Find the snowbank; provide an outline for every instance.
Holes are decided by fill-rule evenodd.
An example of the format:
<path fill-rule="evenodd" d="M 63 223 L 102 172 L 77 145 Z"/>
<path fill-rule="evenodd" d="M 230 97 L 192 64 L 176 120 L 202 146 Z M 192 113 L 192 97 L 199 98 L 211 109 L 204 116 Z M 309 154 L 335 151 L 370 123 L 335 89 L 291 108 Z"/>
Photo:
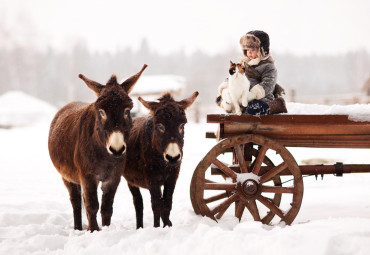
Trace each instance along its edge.
<path fill-rule="evenodd" d="M 182 255 L 197 254 L 264 254 L 305 255 L 368 254 L 370 247 L 370 174 L 353 174 L 342 177 L 326 176 L 321 180 L 316 181 L 314 177 L 304 178 L 305 188 L 302 207 L 296 219 L 291 226 L 267 226 L 252 221 L 251 216 L 244 218 L 239 222 L 233 215 L 233 208 L 227 211 L 223 218 L 217 223 L 210 219 L 195 214 L 191 205 L 189 193 L 190 181 L 195 167 L 215 143 L 214 139 L 205 139 L 205 132 L 214 130 L 215 126 L 211 124 L 196 124 L 188 123 L 185 130 L 185 142 L 183 163 L 175 191 L 173 209 L 171 214 L 172 228 L 152 228 L 153 218 L 151 209 L 149 191 L 142 190 L 144 205 L 144 229 L 136 230 L 135 214 L 131 195 L 123 178 L 120 184 L 115 198 L 112 225 L 94 233 L 73 230 L 73 216 L 68 194 L 59 175 L 50 161 L 47 148 L 48 125 L 5 130 L 0 130 L 1 147 L 0 177 L 0 254 L 49 254 L 124 254 L 137 255 L 170 254 Z M 336 155 L 345 163 L 370 163 L 368 157 L 370 150 L 344 150 L 322 149 L 310 153 L 305 148 L 297 148 L 291 151 L 298 161 L 308 157 Z M 83 212 L 83 223 L 85 230 L 88 222 Z M 13 141 L 26 141 L 21 147 Z M 101 226 L 100 214 L 97 220 Z"/>
<path fill-rule="evenodd" d="M 153 218 L 148 191 L 142 190 L 144 205 L 144 229 L 136 230 L 135 212 L 130 192 L 123 178 L 119 186 L 115 199 L 111 226 L 94 233 L 73 230 L 73 216 L 68 194 L 58 173 L 50 161 L 47 146 L 49 124 L 43 124 L 13 129 L 0 129 L 0 175 L 0 254 L 59 254 L 131 254 L 187 255 L 192 254 L 265 254 L 304 255 L 369 254 L 370 246 L 370 174 L 352 174 L 336 177 L 329 175 L 316 181 L 314 177 L 305 177 L 303 202 L 299 214 L 291 226 L 266 226 L 252 220 L 251 215 L 245 215 L 240 223 L 234 216 L 234 207 L 230 208 L 218 223 L 210 219 L 195 214 L 191 204 L 189 190 L 193 171 L 204 156 L 215 144 L 214 139 L 205 139 L 205 131 L 216 131 L 216 125 L 188 123 L 185 128 L 185 142 L 183 162 L 174 195 L 172 215 L 173 228 L 153 228 Z M 46 117 L 56 109 L 21 93 L 15 92 L 0 97 L 1 116 L 11 124 L 33 123 L 31 117 L 28 122 L 22 122 L 25 115 L 35 118 Z M 335 157 L 348 164 L 370 164 L 369 149 L 324 149 L 288 148 L 298 162 L 308 158 L 323 157 Z M 288 103 L 289 113 L 300 114 L 331 114 L 344 113 L 342 108 Z M 369 105 L 344 107 L 352 117 L 358 112 L 369 114 Z M 83 228 L 87 227 L 86 216 L 83 212 Z M 97 219 L 101 227 L 100 214 Z"/>
<path fill-rule="evenodd" d="M 53 116 L 56 112 L 56 108 L 43 101 L 36 98 L 30 96 L 20 91 L 10 91 L 0 96 L 0 127 L 8 128 L 13 127 L 26 126 L 44 121 L 50 121 Z"/>

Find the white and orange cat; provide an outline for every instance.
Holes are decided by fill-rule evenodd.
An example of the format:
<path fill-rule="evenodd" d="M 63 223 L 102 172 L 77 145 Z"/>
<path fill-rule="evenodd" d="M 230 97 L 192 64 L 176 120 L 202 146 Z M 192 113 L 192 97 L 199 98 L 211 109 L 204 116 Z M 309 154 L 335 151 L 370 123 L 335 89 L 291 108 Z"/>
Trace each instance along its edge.
<path fill-rule="evenodd" d="M 245 70 L 243 64 L 239 63 L 234 63 L 230 60 L 229 75 L 228 82 L 220 85 L 219 90 L 222 100 L 220 107 L 224 108 L 228 112 L 233 112 L 238 115 L 242 114 L 240 106 L 247 107 L 249 101 L 253 100 L 253 95 L 249 92 L 250 84 L 249 80 L 245 74 Z"/>

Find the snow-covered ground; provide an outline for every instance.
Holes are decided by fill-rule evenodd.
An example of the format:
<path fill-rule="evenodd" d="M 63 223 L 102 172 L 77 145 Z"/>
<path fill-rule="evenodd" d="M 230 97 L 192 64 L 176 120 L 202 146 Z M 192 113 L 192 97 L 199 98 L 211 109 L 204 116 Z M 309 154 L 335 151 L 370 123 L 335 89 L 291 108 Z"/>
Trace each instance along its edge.
<path fill-rule="evenodd" d="M 232 214 L 226 215 L 217 223 L 208 218 L 197 215 L 193 212 L 189 195 L 190 181 L 194 170 L 198 163 L 216 142 L 212 139 L 205 139 L 205 131 L 215 131 L 216 125 L 187 123 L 185 134 L 185 143 L 183 163 L 175 192 L 171 219 L 174 226 L 170 228 L 152 228 L 153 220 L 149 192 L 143 189 L 144 205 L 144 229 L 135 230 L 135 215 L 132 199 L 124 180 L 120 184 L 115 200 L 112 224 L 98 232 L 74 231 L 72 211 L 67 191 L 49 158 L 47 146 L 48 129 L 52 114 L 30 125 L 8 129 L 0 129 L 0 174 L 0 254 L 157 254 L 295 254 L 369 254 L 370 246 L 370 174 L 352 174 L 342 177 L 324 176 L 324 180 L 308 177 L 304 178 L 304 193 L 302 206 L 296 219 L 291 226 L 266 226 L 246 218 L 239 222 Z M 339 160 L 345 163 L 370 164 L 370 150 L 352 149 L 318 149 L 288 148 L 298 162 L 312 158 L 325 158 Z M 335 112 L 324 106 L 311 106 L 296 104 L 287 104 L 291 113 L 308 113 L 307 109 L 316 109 L 323 113 L 325 108 L 328 114 Z M 351 116 L 370 116 L 369 105 L 358 105 L 355 111 L 353 107 L 345 107 Z M 28 110 L 32 108 L 34 101 L 28 101 Z M 86 229 L 87 221 L 84 214 L 83 221 Z"/>

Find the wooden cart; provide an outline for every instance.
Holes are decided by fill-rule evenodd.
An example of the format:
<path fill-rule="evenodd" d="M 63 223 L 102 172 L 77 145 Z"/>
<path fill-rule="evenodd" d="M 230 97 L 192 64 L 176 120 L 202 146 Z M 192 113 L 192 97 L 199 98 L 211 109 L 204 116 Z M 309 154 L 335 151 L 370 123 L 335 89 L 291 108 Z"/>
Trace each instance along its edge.
<path fill-rule="evenodd" d="M 254 116 L 244 115 L 240 116 L 215 114 L 207 116 L 207 123 L 218 123 L 218 129 L 216 133 L 207 133 L 206 138 L 216 138 L 218 142 L 205 156 L 199 163 L 194 172 L 191 183 L 190 192 L 194 212 L 218 221 L 230 207 L 231 211 L 240 220 L 245 215 L 265 224 L 271 224 L 274 216 L 279 216 L 273 220 L 291 224 L 299 212 L 303 195 L 303 184 L 302 175 L 313 175 L 334 174 L 340 176 L 346 173 L 359 173 L 370 172 L 370 165 L 347 165 L 339 162 L 333 165 L 299 165 L 286 147 L 341 148 L 370 148 L 370 122 L 359 122 L 350 120 L 347 115 L 280 115 Z M 234 203 L 236 207 L 231 207 Z"/>

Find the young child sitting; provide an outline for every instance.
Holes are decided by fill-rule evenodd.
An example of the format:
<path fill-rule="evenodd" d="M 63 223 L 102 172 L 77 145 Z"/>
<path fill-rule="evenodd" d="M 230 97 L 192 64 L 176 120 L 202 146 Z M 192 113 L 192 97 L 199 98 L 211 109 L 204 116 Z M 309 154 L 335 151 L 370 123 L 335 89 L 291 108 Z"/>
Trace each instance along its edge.
<path fill-rule="evenodd" d="M 252 101 L 249 102 L 247 107 L 243 109 L 243 113 L 253 115 L 261 115 L 281 113 L 286 113 L 287 111 L 284 99 L 280 96 L 276 97 L 274 95 L 277 77 L 277 70 L 274 64 L 274 62 L 269 51 L 270 43 L 268 34 L 262 31 L 254 30 L 241 37 L 240 44 L 242 49 L 243 55 L 240 59 L 246 68 L 247 70 L 252 68 L 260 74 L 258 78 L 249 76 L 247 71 L 246 75 L 250 83 L 250 92 Z M 227 81 L 220 85 L 219 90 L 221 96 L 222 94 L 222 90 L 227 87 Z"/>

